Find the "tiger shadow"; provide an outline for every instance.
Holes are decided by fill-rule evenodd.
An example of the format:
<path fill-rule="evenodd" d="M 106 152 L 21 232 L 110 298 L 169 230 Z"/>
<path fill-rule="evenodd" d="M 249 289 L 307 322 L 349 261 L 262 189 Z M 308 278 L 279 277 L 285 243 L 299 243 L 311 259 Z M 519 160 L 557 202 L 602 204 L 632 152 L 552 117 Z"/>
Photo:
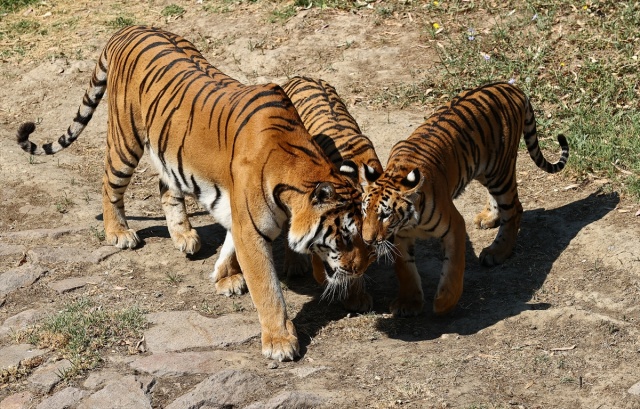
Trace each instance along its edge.
<path fill-rule="evenodd" d="M 394 318 L 385 314 L 376 319 L 376 329 L 391 338 L 406 341 L 432 340 L 448 333 L 467 335 L 473 334 L 502 320 L 528 310 L 547 309 L 551 305 L 531 302 L 535 294 L 543 285 L 555 261 L 568 245 L 584 227 L 602 218 L 616 206 L 620 200 L 617 193 L 602 195 L 594 193 L 584 198 L 551 210 L 539 209 L 528 210 L 523 213 L 521 227 L 514 255 L 503 264 L 492 268 L 481 266 L 467 235 L 464 291 L 456 309 L 444 317 L 433 315 L 431 308 L 442 264 L 440 244 L 436 240 L 418 241 L 416 258 L 425 297 L 425 311 L 416 317 L 406 318 Z M 273 242 L 274 264 L 279 277 L 288 291 L 312 297 L 302 305 L 293 319 L 297 329 L 303 357 L 312 339 L 327 325 L 348 316 L 349 312 L 344 309 L 339 301 L 321 299 L 323 288 L 314 281 L 310 272 L 300 277 L 287 278 L 284 273 L 284 242 L 282 235 Z M 391 263 L 375 262 L 368 270 L 366 276 L 368 290 L 374 300 L 373 310 L 377 313 L 389 313 L 388 307 L 397 292 L 397 282 Z M 196 227 L 203 243 L 201 250 L 195 255 L 189 257 L 194 260 L 205 260 L 212 265 L 215 261 L 218 249 L 224 239 L 226 230 L 215 222 Z M 141 238 L 157 237 L 170 238 L 165 225 L 146 226 L 138 232 Z M 159 221 L 165 218 L 151 218 Z"/>
<path fill-rule="evenodd" d="M 377 320 L 376 328 L 391 338 L 409 341 L 432 340 L 448 333 L 471 335 L 500 321 L 528 310 L 541 310 L 551 308 L 549 304 L 532 302 L 536 293 L 541 289 L 555 261 L 584 227 L 600 219 L 616 207 L 620 199 L 617 193 L 603 195 L 594 193 L 584 198 L 551 210 L 541 208 L 524 211 L 521 226 L 514 255 L 503 264 L 489 268 L 481 266 L 467 236 L 467 251 L 464 290 L 457 307 L 452 313 L 442 317 L 434 315 L 431 308 L 441 268 L 439 244 L 428 242 L 424 249 L 419 241 L 416 257 L 425 295 L 424 313 L 412 318 L 400 318 L 382 317 Z M 392 290 L 373 291 L 374 298 L 388 303 L 394 295 L 397 284 L 394 277 L 378 287 Z M 379 277 L 381 272 L 376 269 L 371 272 L 372 277 Z"/>

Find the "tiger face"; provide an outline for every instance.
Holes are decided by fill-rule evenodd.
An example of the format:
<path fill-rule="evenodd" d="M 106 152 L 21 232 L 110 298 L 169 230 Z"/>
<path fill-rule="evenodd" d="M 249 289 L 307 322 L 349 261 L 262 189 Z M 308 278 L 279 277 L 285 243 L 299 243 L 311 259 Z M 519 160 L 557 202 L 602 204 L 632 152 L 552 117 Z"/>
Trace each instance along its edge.
<path fill-rule="evenodd" d="M 308 197 L 303 200 L 303 205 L 291 216 L 288 238 L 290 248 L 299 253 L 313 254 L 322 260 L 325 275 L 324 280 L 329 286 L 336 285 L 341 285 L 350 280 L 361 277 L 370 263 L 373 255 L 373 248 L 365 244 L 360 234 L 362 223 L 362 218 L 360 208 L 360 193 L 353 184 L 337 187 L 330 183 L 324 182 L 317 185 Z M 348 170 L 355 173 L 355 167 Z"/>
<path fill-rule="evenodd" d="M 364 195 L 362 206 L 363 219 L 362 236 L 365 243 L 374 247 L 378 257 L 391 258 L 393 250 L 393 236 L 402 230 L 415 227 L 419 222 L 418 202 L 420 189 L 423 184 L 424 178 L 416 167 L 409 172 L 400 168 L 397 172 L 385 171 L 382 177 L 371 184 L 365 186 Z"/>

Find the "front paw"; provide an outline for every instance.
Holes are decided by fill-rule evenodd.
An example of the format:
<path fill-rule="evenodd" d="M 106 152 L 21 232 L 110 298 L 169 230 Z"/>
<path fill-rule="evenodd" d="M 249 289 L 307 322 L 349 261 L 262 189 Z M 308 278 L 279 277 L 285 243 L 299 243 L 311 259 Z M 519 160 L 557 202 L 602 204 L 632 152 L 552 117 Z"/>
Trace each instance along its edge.
<path fill-rule="evenodd" d="M 479 257 L 480 262 L 483 266 L 490 267 L 495 266 L 501 264 L 505 261 L 511 256 L 512 252 L 509 248 L 506 250 L 493 245 L 482 250 L 482 251 Z"/>
<path fill-rule="evenodd" d="M 106 231 L 106 241 L 111 244 L 118 248 L 123 249 L 127 248 L 132 249 L 138 246 L 141 241 L 135 230 L 131 229 L 122 229 L 115 231 Z"/>
<path fill-rule="evenodd" d="M 262 331 L 262 353 L 265 357 L 279 361 L 290 361 L 299 356 L 299 345 L 295 327 L 291 320 L 286 320 L 286 328 L 277 335 L 272 334 L 263 328 Z"/>
<path fill-rule="evenodd" d="M 424 305 L 424 301 L 422 293 L 417 293 L 410 296 L 400 296 L 393 301 L 390 306 L 391 313 L 396 317 L 406 317 L 415 316 L 421 313 Z"/>
<path fill-rule="evenodd" d="M 347 296 L 343 301 L 343 305 L 346 310 L 361 313 L 365 313 L 371 311 L 373 308 L 373 300 L 370 294 L 366 290 L 363 277 L 359 279 L 355 279 L 350 285 Z"/>
<path fill-rule="evenodd" d="M 460 298 L 462 291 L 462 286 L 459 286 L 459 289 L 443 288 L 438 289 L 436 296 L 433 303 L 433 309 L 434 313 L 438 315 L 442 315 L 447 313 L 454 309 L 458 302 Z"/>
<path fill-rule="evenodd" d="M 201 244 L 199 236 L 195 229 L 191 229 L 190 231 L 183 233 L 176 233 L 172 234 L 172 238 L 175 246 L 178 249 L 182 252 L 188 254 L 194 254 L 198 252 L 201 246 Z"/>
<path fill-rule="evenodd" d="M 234 274 L 234 275 L 223 277 L 216 281 L 215 284 L 216 294 L 228 296 L 245 294 L 247 292 L 247 288 L 245 280 L 242 274 Z"/>
<path fill-rule="evenodd" d="M 288 279 L 300 277 L 304 276 L 308 272 L 310 268 L 310 264 L 309 255 L 296 253 L 289 249 L 285 251 L 284 270 Z"/>

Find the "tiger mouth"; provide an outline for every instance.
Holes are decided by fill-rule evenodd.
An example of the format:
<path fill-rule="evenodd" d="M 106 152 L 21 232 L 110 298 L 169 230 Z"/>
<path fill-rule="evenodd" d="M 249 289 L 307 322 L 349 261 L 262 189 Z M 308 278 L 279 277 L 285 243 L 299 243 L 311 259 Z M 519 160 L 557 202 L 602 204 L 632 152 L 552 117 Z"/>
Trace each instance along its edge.
<path fill-rule="evenodd" d="M 325 275 L 328 281 L 347 280 L 362 276 L 356 272 L 345 269 L 341 267 L 333 268 L 325 261 L 323 261 Z"/>

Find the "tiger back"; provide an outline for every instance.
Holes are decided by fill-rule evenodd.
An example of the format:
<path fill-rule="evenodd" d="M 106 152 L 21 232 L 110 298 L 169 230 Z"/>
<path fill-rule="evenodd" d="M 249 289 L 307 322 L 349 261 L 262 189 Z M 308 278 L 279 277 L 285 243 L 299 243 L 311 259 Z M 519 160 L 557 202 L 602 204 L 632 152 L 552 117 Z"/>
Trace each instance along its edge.
<path fill-rule="evenodd" d="M 361 184 L 373 181 L 381 174 L 383 169 L 372 142 L 367 136 L 362 133 L 357 123 L 350 113 L 334 87 L 325 80 L 298 76 L 292 78 L 283 85 L 283 89 L 294 105 L 308 131 L 336 167 L 340 167 L 343 162 L 347 160 L 353 161 L 357 165 Z"/>
<path fill-rule="evenodd" d="M 273 84 L 246 86 L 212 67 L 190 42 L 172 33 L 144 26 L 133 26 L 122 29 L 112 36 L 101 53 L 81 105 L 69 128 L 57 141 L 38 146 L 27 139 L 35 129 L 34 123 L 24 123 L 18 128 L 17 139 L 21 148 L 32 154 L 54 154 L 74 142 L 89 122 L 104 93 L 108 91 L 107 147 L 103 180 L 103 216 L 107 241 L 121 248 L 134 248 L 141 242 L 137 233 L 128 226 L 124 210 L 124 193 L 143 154 L 146 149 L 160 176 L 161 202 L 174 245 L 188 254 L 200 249 L 200 238 L 189 222 L 184 202 L 185 195 L 192 195 L 228 231 L 212 273 L 218 293 L 242 293 L 247 287 L 258 312 L 262 331 L 262 351 L 265 356 L 280 360 L 292 360 L 300 351 L 294 326 L 288 318 L 271 251 L 271 243 L 288 221 L 289 225 L 288 245 L 296 251 L 315 253 L 326 263 L 333 280 L 346 281 L 361 276 L 369 263 L 369 249 L 360 238 L 360 199 L 355 166 L 347 166 L 341 174 L 328 160 L 306 131 L 295 109 L 280 86 Z"/>
<path fill-rule="evenodd" d="M 526 95 L 519 88 L 507 83 L 494 83 L 463 92 L 433 114 L 406 139 L 393 146 L 385 171 L 375 182 L 365 187 L 363 203 L 363 237 L 366 242 L 374 245 L 379 253 L 392 255 L 395 260 L 395 269 L 399 282 L 399 294 L 390 307 L 395 315 L 415 315 L 421 311 L 424 303 L 420 277 L 415 264 L 414 240 L 433 237 L 442 240 L 444 255 L 442 272 L 433 304 L 434 313 L 446 313 L 455 307 L 462 293 L 465 262 L 465 223 L 452 200 L 461 194 L 470 181 L 477 180 L 488 189 L 489 197 L 484 210 L 475 217 L 474 224 L 480 228 L 500 227 L 496 237 L 491 245 L 483 249 L 479 257 L 482 264 L 490 266 L 501 263 L 512 254 L 520 224 L 523 209 L 518 197 L 515 169 L 519 139 L 523 135 L 529 154 L 538 167 L 549 173 L 555 173 L 563 169 L 568 159 L 569 151 L 566 139 L 562 134 L 557 137 L 563 152 L 558 162 L 549 164 L 539 149 L 534 112 Z"/>
<path fill-rule="evenodd" d="M 372 182 L 379 177 L 383 169 L 371 140 L 361 132 L 359 125 L 350 113 L 334 87 L 325 80 L 301 76 L 296 76 L 287 81 L 282 87 L 297 110 L 306 129 L 335 166 L 339 168 L 347 161 L 353 162 L 358 169 L 360 185 Z M 338 289 L 327 286 L 324 294 L 343 292 L 343 305 L 349 310 L 361 312 L 370 310 L 373 306 L 371 297 L 365 292 L 364 277 L 360 280 L 352 280 L 348 289 Z M 287 251 L 285 259 L 285 267 L 288 276 L 297 275 L 306 269 L 306 260 Z M 321 262 L 312 256 L 313 275 L 320 284 L 325 283 L 326 275 Z"/>

